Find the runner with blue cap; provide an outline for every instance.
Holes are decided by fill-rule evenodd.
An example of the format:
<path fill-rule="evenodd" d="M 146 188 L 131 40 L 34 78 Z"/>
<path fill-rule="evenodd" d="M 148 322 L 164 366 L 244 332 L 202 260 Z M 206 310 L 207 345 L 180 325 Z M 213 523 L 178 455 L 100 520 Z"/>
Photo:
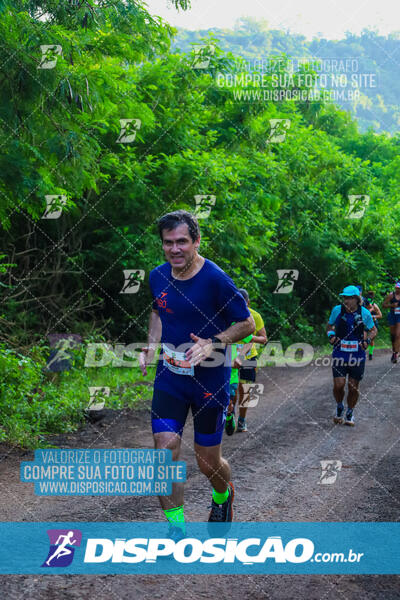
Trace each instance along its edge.
<path fill-rule="evenodd" d="M 383 303 L 383 308 L 389 308 L 388 319 L 390 330 L 392 346 L 392 353 L 391 362 L 395 364 L 398 360 L 398 355 L 400 351 L 400 279 L 395 284 L 395 289 L 387 295 Z"/>
<path fill-rule="evenodd" d="M 332 369 L 334 381 L 333 393 L 337 404 L 336 413 L 333 419 L 335 423 L 354 426 L 353 410 L 357 403 L 359 395 L 358 386 L 363 377 L 365 368 L 366 350 L 377 332 L 370 311 L 363 307 L 359 289 L 352 284 L 344 288 L 340 295 L 342 303 L 333 307 L 327 326 L 327 333 L 329 340 L 333 347 L 332 358 Z M 344 403 L 346 380 L 348 376 L 347 412 L 344 419 Z"/>

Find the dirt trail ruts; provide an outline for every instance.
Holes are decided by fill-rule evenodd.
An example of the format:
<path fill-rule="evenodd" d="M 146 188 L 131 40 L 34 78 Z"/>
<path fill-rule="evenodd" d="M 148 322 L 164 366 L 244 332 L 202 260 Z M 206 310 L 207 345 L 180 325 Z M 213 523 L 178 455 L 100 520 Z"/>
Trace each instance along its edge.
<path fill-rule="evenodd" d="M 367 365 L 366 374 L 361 386 L 361 398 L 355 413 L 356 427 L 335 426 L 332 421 L 333 409 L 331 371 L 329 367 L 267 368 L 259 370 L 258 381 L 264 384 L 264 392 L 257 407 L 248 410 L 249 431 L 224 438 L 224 456 L 230 460 L 235 488 L 235 521 L 398 521 L 400 513 L 400 411 L 400 365 L 390 365 L 390 353 L 378 351 Z M 2 575 L 0 579 L 1 598 L 5 599 L 82 600 L 130 600 L 138 596 L 144 599 L 167 598 L 173 600 L 211 598 L 292 600 L 376 599 L 389 600 L 400 598 L 400 578 L 396 576 L 294 575 L 214 575 L 100 576 L 62 575 L 46 576 Z M 37 497 L 33 494 L 33 485 L 19 482 L 19 465 L 21 460 L 31 460 L 34 453 L 11 450 L 4 445 L 0 447 L 1 521 L 127 521 L 163 519 L 156 498 Z M 104 420 L 75 433 L 52 438 L 59 447 L 152 447 L 152 442 L 148 406 L 138 411 L 108 412 Z M 207 521 L 211 489 L 196 467 L 192 447 L 192 426 L 189 420 L 184 431 L 182 459 L 187 461 L 187 481 L 185 489 L 185 514 L 188 521 Z M 319 485 L 322 459 L 342 460 L 342 468 L 334 485 Z"/>

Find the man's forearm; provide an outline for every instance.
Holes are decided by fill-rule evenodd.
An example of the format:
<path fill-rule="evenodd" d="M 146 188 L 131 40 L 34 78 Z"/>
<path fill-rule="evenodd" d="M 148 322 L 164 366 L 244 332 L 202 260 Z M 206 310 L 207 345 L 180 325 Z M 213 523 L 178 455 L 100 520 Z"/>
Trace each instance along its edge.
<path fill-rule="evenodd" d="M 246 337 L 255 331 L 255 323 L 253 318 L 251 316 L 245 321 L 238 322 L 226 329 L 225 331 L 216 333 L 216 337 L 220 339 L 222 343 L 230 344 L 238 341 Z"/>
<path fill-rule="evenodd" d="M 162 329 L 162 325 L 161 320 L 158 314 L 153 310 L 150 315 L 149 323 L 148 340 L 148 344 L 158 344 L 161 339 Z"/>
<path fill-rule="evenodd" d="M 253 335 L 252 343 L 264 344 L 268 343 L 267 342 L 266 336 L 261 336 Z"/>

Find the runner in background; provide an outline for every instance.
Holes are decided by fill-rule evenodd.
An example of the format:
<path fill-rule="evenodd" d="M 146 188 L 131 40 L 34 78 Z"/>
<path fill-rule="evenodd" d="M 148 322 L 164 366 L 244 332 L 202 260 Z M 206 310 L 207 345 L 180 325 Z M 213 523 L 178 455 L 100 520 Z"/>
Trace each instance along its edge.
<path fill-rule="evenodd" d="M 370 312 L 361 305 L 362 299 L 356 286 L 352 285 L 345 287 L 341 295 L 341 303 L 333 308 L 327 324 L 327 334 L 330 342 L 333 347 L 332 358 L 332 369 L 334 381 L 333 393 L 337 404 L 336 413 L 333 419 L 335 423 L 354 426 L 353 410 L 357 403 L 359 395 L 358 388 L 364 374 L 365 366 L 365 351 L 376 334 L 376 329 Z M 347 412 L 344 420 L 344 404 L 346 380 L 348 376 Z"/>
<path fill-rule="evenodd" d="M 255 321 L 256 328 L 252 340 L 252 346 L 245 356 L 245 360 L 239 370 L 239 384 L 234 403 L 239 399 L 239 415 L 237 427 L 237 432 L 246 432 L 247 428 L 246 417 L 251 387 L 256 381 L 256 374 L 257 364 L 256 360 L 258 352 L 255 344 L 260 344 L 264 345 L 268 342 L 263 319 L 260 314 L 251 308 L 247 290 L 241 288 L 239 290 L 246 302 L 248 308 Z M 241 347 L 238 343 L 238 351 L 241 352 Z"/>
<path fill-rule="evenodd" d="M 374 324 L 378 331 L 378 320 L 382 318 L 382 313 L 378 305 L 374 302 L 375 294 L 373 291 L 368 291 L 366 295 L 365 301 L 364 305 L 370 312 L 373 318 Z M 375 339 L 372 339 L 369 348 L 369 360 L 372 360 L 375 344 Z"/>
<path fill-rule="evenodd" d="M 361 306 L 366 306 L 365 301 L 366 303 L 366 299 L 363 295 L 363 288 L 361 284 L 358 284 L 354 287 L 357 287 L 359 291 L 359 293 L 361 297 Z"/>
<path fill-rule="evenodd" d="M 238 355 L 237 344 L 231 344 L 231 351 L 232 369 L 230 383 L 230 402 L 225 424 L 225 430 L 227 435 L 230 436 L 235 432 L 236 425 L 235 418 L 235 412 L 236 396 L 239 383 L 239 369 L 242 365 L 245 358 L 245 354 L 251 349 L 252 345 L 251 341 L 254 335 L 250 335 L 237 343 L 242 345 L 240 354 Z"/>
<path fill-rule="evenodd" d="M 392 347 L 392 353 L 391 362 L 395 364 L 398 360 L 398 355 L 400 351 L 400 279 L 395 284 L 395 289 L 386 296 L 383 303 L 383 308 L 390 308 L 388 315 L 388 321 L 390 326 L 390 330 Z"/>

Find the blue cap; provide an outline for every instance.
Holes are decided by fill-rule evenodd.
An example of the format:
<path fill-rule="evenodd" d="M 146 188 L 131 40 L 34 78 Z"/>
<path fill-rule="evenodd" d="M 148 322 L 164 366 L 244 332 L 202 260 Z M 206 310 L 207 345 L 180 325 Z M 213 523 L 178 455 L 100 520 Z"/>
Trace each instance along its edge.
<path fill-rule="evenodd" d="M 353 285 L 349 285 L 348 287 L 347 285 L 339 295 L 342 296 L 359 296 L 360 294 L 359 288 Z"/>

